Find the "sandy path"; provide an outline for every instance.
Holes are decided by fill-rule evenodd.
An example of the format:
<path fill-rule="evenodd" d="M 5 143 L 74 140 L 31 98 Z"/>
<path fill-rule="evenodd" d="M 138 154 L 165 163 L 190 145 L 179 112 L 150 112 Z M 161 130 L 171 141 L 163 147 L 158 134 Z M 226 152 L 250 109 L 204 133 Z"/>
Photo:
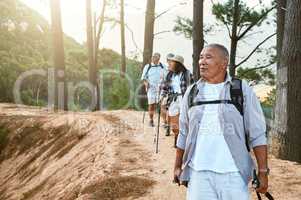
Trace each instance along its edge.
<path fill-rule="evenodd" d="M 172 183 L 173 172 L 173 168 L 175 155 L 175 149 L 173 148 L 173 144 L 174 140 L 173 136 L 166 137 L 163 128 L 160 129 L 159 150 L 158 154 L 155 153 L 155 147 L 154 139 L 156 131 L 156 127 L 149 127 L 147 123 L 147 116 L 143 127 L 142 120 L 143 112 L 127 112 L 126 118 L 123 114 L 125 114 L 124 112 L 118 113 L 121 118 L 125 117 L 125 123 L 129 123 L 131 127 L 135 128 L 133 140 L 139 144 L 143 147 L 145 151 L 149 152 L 150 158 L 150 164 L 152 168 L 149 172 L 149 176 L 157 182 L 147 195 L 138 199 L 157 199 L 163 200 L 168 199 L 185 199 L 186 190 L 183 186 L 179 187 L 175 184 Z"/>

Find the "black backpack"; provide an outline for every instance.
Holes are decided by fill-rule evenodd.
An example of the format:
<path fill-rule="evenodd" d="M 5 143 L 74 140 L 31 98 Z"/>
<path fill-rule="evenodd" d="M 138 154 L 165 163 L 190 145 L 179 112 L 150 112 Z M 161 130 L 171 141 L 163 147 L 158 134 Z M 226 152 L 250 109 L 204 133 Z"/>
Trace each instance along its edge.
<path fill-rule="evenodd" d="M 242 80 L 237 78 L 232 77 L 232 83 L 230 87 L 230 92 L 231 100 L 219 100 L 207 101 L 203 101 L 193 102 L 194 99 L 198 93 L 197 85 L 196 83 L 194 84 L 189 92 L 188 99 L 188 105 L 189 109 L 194 106 L 197 106 L 207 104 L 233 104 L 242 116 L 244 119 L 244 110 L 243 112 L 244 101 L 242 87 Z M 248 137 L 247 133 L 245 133 L 246 141 L 246 146 L 248 151 L 250 151 L 250 149 L 248 143 Z"/>
<path fill-rule="evenodd" d="M 148 77 L 148 73 L 151 68 L 155 66 L 150 65 L 152 64 L 150 63 L 149 63 L 145 76 L 146 77 Z M 160 61 L 159 66 L 162 68 L 160 69 L 164 69 L 164 68 L 161 62 Z"/>

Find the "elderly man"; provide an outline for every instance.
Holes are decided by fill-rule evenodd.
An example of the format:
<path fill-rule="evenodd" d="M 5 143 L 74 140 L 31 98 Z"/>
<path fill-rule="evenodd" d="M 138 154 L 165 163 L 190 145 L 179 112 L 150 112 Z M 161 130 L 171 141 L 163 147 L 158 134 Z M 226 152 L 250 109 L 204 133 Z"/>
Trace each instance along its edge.
<path fill-rule="evenodd" d="M 266 127 L 264 117 L 258 100 L 254 93 L 247 83 L 238 79 L 231 78 L 227 72 L 227 67 L 229 59 L 229 54 L 227 50 L 224 46 L 217 44 L 210 44 L 201 51 L 199 62 L 201 79 L 190 87 L 187 90 L 183 98 L 180 115 L 180 131 L 177 143 L 177 148 L 174 172 L 174 181 L 180 184 L 184 184 L 188 186 L 187 195 L 188 200 L 249 200 L 248 182 L 251 180 L 253 171 L 255 167 L 249 152 L 249 148 L 253 149 L 257 161 L 258 173 L 258 178 L 261 184 L 257 189 L 258 192 L 265 193 L 268 187 L 268 177 L 269 169 L 267 163 Z"/>
<path fill-rule="evenodd" d="M 154 127 L 154 122 L 153 118 L 156 105 L 158 103 L 159 99 L 159 87 L 161 83 L 163 75 L 167 69 L 166 68 L 160 61 L 160 54 L 158 53 L 154 53 L 152 57 L 152 61 L 151 63 L 144 66 L 143 72 L 141 78 L 144 84 L 146 92 L 147 92 L 148 103 L 149 119 L 150 117 L 149 125 L 153 127 Z"/>

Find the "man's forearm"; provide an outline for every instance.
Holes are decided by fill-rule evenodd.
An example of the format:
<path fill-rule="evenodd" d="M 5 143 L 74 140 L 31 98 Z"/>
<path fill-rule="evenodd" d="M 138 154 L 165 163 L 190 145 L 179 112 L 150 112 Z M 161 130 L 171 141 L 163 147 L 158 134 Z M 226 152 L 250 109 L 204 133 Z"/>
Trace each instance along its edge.
<path fill-rule="evenodd" d="M 257 146 L 253 148 L 254 153 L 257 161 L 258 169 L 266 169 L 268 168 L 267 153 L 267 145 L 260 145 L 262 146 Z"/>
<path fill-rule="evenodd" d="M 176 151 L 176 157 L 175 164 L 175 168 L 180 168 L 182 165 L 182 161 L 184 152 L 185 151 L 179 148 L 177 148 Z"/>
<path fill-rule="evenodd" d="M 148 82 L 147 80 L 143 80 L 143 85 L 144 83 L 145 88 L 147 88 L 149 83 Z"/>

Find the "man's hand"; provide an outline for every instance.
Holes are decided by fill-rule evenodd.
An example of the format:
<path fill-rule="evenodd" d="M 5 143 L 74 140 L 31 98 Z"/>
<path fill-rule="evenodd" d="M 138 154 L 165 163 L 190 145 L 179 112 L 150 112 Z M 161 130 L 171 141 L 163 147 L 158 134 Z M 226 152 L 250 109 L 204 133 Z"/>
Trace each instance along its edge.
<path fill-rule="evenodd" d="M 180 181 L 180 176 L 182 172 L 182 171 L 181 167 L 175 167 L 174 172 L 174 178 L 173 183 L 177 183 L 180 187 L 181 182 Z"/>
<path fill-rule="evenodd" d="M 176 151 L 176 158 L 174 168 L 174 178 L 173 182 L 178 184 L 179 186 L 184 183 L 181 183 L 180 178 L 182 171 L 182 167 L 181 169 L 182 164 L 183 154 L 184 154 L 184 150 L 183 150 L 179 148 L 177 148 Z"/>
<path fill-rule="evenodd" d="M 258 179 L 260 183 L 259 188 L 256 189 L 257 192 L 262 193 L 266 193 L 268 188 L 268 174 L 265 172 L 260 172 L 260 169 L 268 169 L 267 154 L 267 146 L 265 145 L 260 145 L 262 146 L 257 146 L 253 148 L 254 152 L 256 158 L 259 171 L 258 175 Z"/>
<path fill-rule="evenodd" d="M 146 81 L 144 81 L 145 91 L 147 92 L 149 87 L 149 83 Z"/>
<path fill-rule="evenodd" d="M 260 193 L 265 194 L 267 192 L 268 188 L 268 175 L 265 173 L 263 173 L 259 172 L 258 176 L 259 184 L 260 182 L 259 188 L 256 188 L 256 191 Z"/>

